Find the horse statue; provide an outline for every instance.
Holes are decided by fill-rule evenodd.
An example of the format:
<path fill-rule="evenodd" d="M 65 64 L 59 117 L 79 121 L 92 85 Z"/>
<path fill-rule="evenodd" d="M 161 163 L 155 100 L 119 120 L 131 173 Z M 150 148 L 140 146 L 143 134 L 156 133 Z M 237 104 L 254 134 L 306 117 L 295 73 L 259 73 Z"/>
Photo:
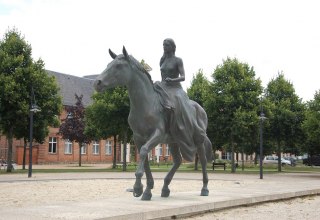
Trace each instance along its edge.
<path fill-rule="evenodd" d="M 136 198 L 142 196 L 141 200 L 151 200 L 152 195 L 151 190 L 154 186 L 154 182 L 148 160 L 148 153 L 160 143 L 167 143 L 173 158 L 173 163 L 172 167 L 164 179 L 164 183 L 160 197 L 168 197 L 170 194 L 169 185 L 176 171 L 179 167 L 182 161 L 182 156 L 189 161 L 194 158 L 196 152 L 198 153 L 202 168 L 203 180 L 203 185 L 200 196 L 209 196 L 207 169 L 207 161 L 211 161 L 212 157 L 212 145 L 207 136 L 200 138 L 193 134 L 194 146 L 191 157 L 185 158 L 184 149 L 178 145 L 181 141 L 171 134 L 167 128 L 167 117 L 160 100 L 159 93 L 155 90 L 154 85 L 149 74 L 135 58 L 127 53 L 125 47 L 123 47 L 123 54 L 117 55 L 109 49 L 109 53 L 114 60 L 108 64 L 106 69 L 95 79 L 94 86 L 97 92 L 101 92 L 107 89 L 119 86 L 127 86 L 130 102 L 130 112 L 128 118 L 128 122 L 133 132 L 134 141 L 139 151 L 140 160 L 135 174 L 136 180 L 133 189 L 133 194 Z M 189 99 L 190 109 L 195 113 L 191 116 L 196 118 L 195 121 L 205 132 L 207 128 L 207 116 L 204 110 L 200 105 Z M 140 180 L 145 172 L 146 176 L 146 188 L 143 192 L 143 185 Z"/>

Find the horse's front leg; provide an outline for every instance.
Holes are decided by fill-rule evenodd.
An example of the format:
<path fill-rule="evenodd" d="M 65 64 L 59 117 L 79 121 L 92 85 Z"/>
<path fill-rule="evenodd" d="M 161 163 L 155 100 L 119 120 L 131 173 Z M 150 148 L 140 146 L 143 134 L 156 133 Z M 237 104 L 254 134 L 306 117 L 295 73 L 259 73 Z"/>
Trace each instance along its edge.
<path fill-rule="evenodd" d="M 148 176 L 150 177 L 151 172 L 149 166 L 149 164 L 147 160 L 148 152 L 158 144 L 160 140 L 160 135 L 161 133 L 159 129 L 157 129 L 146 143 L 141 147 L 139 155 L 140 157 L 140 161 L 138 165 L 138 167 L 135 174 L 136 178 L 136 181 L 134 187 L 134 191 L 133 193 L 135 197 L 139 197 L 142 193 L 143 185 L 142 187 L 141 179 L 145 170 L 146 167 L 148 172 L 147 176 L 147 180 L 148 180 Z M 153 187 L 153 183 L 152 188 L 147 187 L 145 194 L 147 194 L 142 197 L 142 200 L 150 200 L 152 195 L 151 190 Z"/>
<path fill-rule="evenodd" d="M 207 166 L 207 161 L 205 153 L 204 144 L 202 143 L 198 148 L 197 150 L 201 164 L 202 168 L 203 180 L 203 186 L 201 190 L 201 196 L 207 196 L 209 195 L 208 184 Z"/>
<path fill-rule="evenodd" d="M 152 174 L 150 169 L 149 162 L 148 160 L 145 160 L 144 167 L 146 175 L 146 178 L 147 186 L 144 193 L 143 193 L 143 185 L 141 182 L 141 176 L 140 178 L 136 178 L 136 183 L 135 181 L 133 195 L 136 197 L 138 197 L 142 195 L 142 192 L 143 194 L 142 201 L 143 200 L 150 200 L 152 196 L 151 192 L 151 188 L 152 190 L 154 186 L 154 182 Z"/>
<path fill-rule="evenodd" d="M 150 167 L 149 162 L 148 160 L 145 160 L 144 168 L 145 168 L 146 177 L 146 181 L 147 185 L 145 191 L 144 190 L 143 195 L 141 199 L 144 200 L 150 200 L 152 196 L 151 189 L 153 189 L 154 185 L 154 181 L 151 171 Z"/>
<path fill-rule="evenodd" d="M 174 175 L 176 171 L 179 167 L 182 161 L 182 160 L 179 148 L 178 147 L 175 143 L 174 145 L 170 145 L 170 151 L 172 155 L 173 159 L 173 165 L 172 167 L 166 176 L 164 180 L 164 183 L 161 194 L 161 197 L 167 197 L 170 195 L 170 191 L 169 187 L 168 187 L 171 182 Z"/>
<path fill-rule="evenodd" d="M 135 174 L 136 178 L 135 185 L 134 183 L 133 190 L 133 196 L 136 197 L 140 197 L 142 195 L 143 191 L 143 185 L 141 181 L 142 176 L 143 174 L 142 172 L 142 175 L 137 175 L 138 170 L 139 172 L 139 166 L 140 166 L 139 164 Z M 141 146 L 136 140 L 135 142 L 137 146 Z M 140 154 L 140 150 L 139 148 L 139 152 Z"/>

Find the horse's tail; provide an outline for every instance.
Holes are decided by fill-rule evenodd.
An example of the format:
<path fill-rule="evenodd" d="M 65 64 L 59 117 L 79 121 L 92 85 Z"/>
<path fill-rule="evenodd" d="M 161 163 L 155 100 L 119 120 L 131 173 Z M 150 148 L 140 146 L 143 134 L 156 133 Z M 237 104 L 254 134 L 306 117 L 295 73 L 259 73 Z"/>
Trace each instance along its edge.
<path fill-rule="evenodd" d="M 210 163 L 212 162 L 213 156 L 212 144 L 208 137 L 206 135 L 205 137 L 204 144 L 206 155 L 207 162 Z"/>

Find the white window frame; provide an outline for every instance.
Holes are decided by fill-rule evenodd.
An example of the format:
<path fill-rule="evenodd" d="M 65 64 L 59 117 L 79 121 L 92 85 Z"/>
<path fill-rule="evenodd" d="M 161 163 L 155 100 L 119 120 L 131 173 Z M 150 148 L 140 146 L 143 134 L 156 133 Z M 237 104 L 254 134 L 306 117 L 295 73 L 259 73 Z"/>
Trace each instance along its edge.
<path fill-rule="evenodd" d="M 83 143 L 81 147 L 81 155 L 83 155 L 87 154 L 87 144 Z"/>
<path fill-rule="evenodd" d="M 65 140 L 64 147 L 64 154 L 72 154 L 73 147 L 73 143 L 71 142 L 69 141 L 71 140 Z"/>
<path fill-rule="evenodd" d="M 49 137 L 49 147 L 48 152 L 51 154 L 56 154 L 57 152 L 57 137 Z"/>
<path fill-rule="evenodd" d="M 106 141 L 105 150 L 105 154 L 108 155 L 112 155 L 112 141 L 108 140 Z"/>
<path fill-rule="evenodd" d="M 100 145 L 98 141 L 94 141 L 93 143 L 92 152 L 93 155 L 99 155 L 100 153 Z"/>
<path fill-rule="evenodd" d="M 159 156 L 162 157 L 163 155 L 163 148 L 162 144 L 160 145 L 158 151 L 159 149 Z"/>
<path fill-rule="evenodd" d="M 168 144 L 166 144 L 165 147 L 166 151 L 165 156 L 170 156 L 170 152 Z"/>

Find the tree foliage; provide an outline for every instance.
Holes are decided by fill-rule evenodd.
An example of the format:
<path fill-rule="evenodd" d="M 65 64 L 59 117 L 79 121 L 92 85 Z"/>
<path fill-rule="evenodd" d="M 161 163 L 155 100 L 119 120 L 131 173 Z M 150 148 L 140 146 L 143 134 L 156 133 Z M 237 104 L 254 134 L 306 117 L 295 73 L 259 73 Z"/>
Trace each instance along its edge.
<path fill-rule="evenodd" d="M 14 137 L 19 138 L 23 138 L 29 140 L 29 114 L 30 104 L 33 98 L 31 94 L 32 88 L 34 91 L 34 96 L 41 111 L 34 116 L 34 136 L 37 142 L 43 142 L 48 133 L 48 126 L 56 125 L 57 121 L 56 115 L 60 114 L 61 106 L 61 98 L 58 94 L 58 88 L 53 77 L 49 77 L 44 68 L 44 63 L 40 58 L 37 62 L 32 59 L 32 51 L 31 47 L 16 29 L 12 29 L 5 33 L 3 38 L 0 42 L 0 122 L 1 132 L 8 137 L 8 167 L 7 171 L 11 173 L 12 147 L 12 142 Z"/>
<path fill-rule="evenodd" d="M 79 145 L 79 166 L 81 166 L 81 150 L 82 144 L 89 144 L 92 140 L 90 136 L 89 136 L 84 133 L 85 127 L 85 108 L 83 105 L 82 101 L 83 95 L 78 96 L 76 93 L 75 96 L 76 101 L 75 106 L 67 106 L 66 109 L 68 116 L 60 126 L 59 130 L 59 134 L 61 134 L 63 139 L 68 140 L 71 142 L 77 142 Z"/>
<path fill-rule="evenodd" d="M 275 79 L 273 79 L 268 83 L 266 91 L 266 99 L 271 103 L 271 107 L 270 128 L 268 132 L 270 138 L 277 147 L 276 151 L 278 155 L 278 170 L 281 171 L 281 152 L 286 152 L 295 153 L 299 152 L 297 144 L 301 141 L 303 135 L 302 130 L 301 124 L 304 119 L 304 106 L 299 98 L 295 93 L 294 87 L 290 82 L 285 79 L 284 74 L 280 73 Z"/>
<path fill-rule="evenodd" d="M 191 80 L 191 85 L 187 90 L 188 97 L 192 100 L 197 102 L 198 104 L 204 108 L 207 113 L 205 103 L 209 96 L 208 92 L 209 92 L 210 83 L 204 75 L 203 71 L 204 70 L 200 69 L 199 70 L 193 77 L 192 82 Z M 195 170 L 198 170 L 198 154 L 196 154 L 195 163 Z"/>
<path fill-rule="evenodd" d="M 256 144 L 257 136 L 258 117 L 257 113 L 259 105 L 259 100 L 258 98 L 261 93 L 262 89 L 261 83 L 259 79 L 255 79 L 255 73 L 252 67 L 245 63 L 241 63 L 235 58 L 233 59 L 227 58 L 222 65 L 218 65 L 212 75 L 213 81 L 210 91 L 210 96 L 208 100 L 208 109 L 210 132 L 211 138 L 218 147 L 219 148 L 225 147 L 233 152 L 242 145 L 249 144 L 253 139 Z M 234 159 L 232 157 L 232 163 L 234 163 Z"/>
<path fill-rule="evenodd" d="M 305 119 L 303 122 L 302 127 L 304 132 L 306 136 L 306 143 L 304 146 L 304 150 L 310 154 L 310 155 L 319 154 L 320 154 L 320 90 L 319 90 L 314 94 L 314 99 L 307 103 L 307 109 L 305 113 Z"/>
<path fill-rule="evenodd" d="M 200 69 L 193 78 L 191 82 L 191 86 L 187 89 L 187 93 L 190 99 L 194 100 L 204 108 L 205 108 L 205 103 L 208 98 L 210 94 L 208 94 L 210 85 L 210 83 L 206 77 L 205 77 L 202 69 Z"/>
<path fill-rule="evenodd" d="M 114 137 L 114 148 L 113 167 L 116 168 L 116 139 L 121 140 L 126 142 L 127 137 L 131 138 L 131 131 L 128 124 L 128 117 L 130 109 L 130 103 L 128 93 L 125 87 L 117 87 L 116 88 L 108 90 L 102 93 L 95 93 L 92 98 L 93 98 L 93 104 L 87 107 L 86 114 L 86 124 L 85 133 L 90 136 L 94 138 L 99 138 L 106 139 L 110 137 Z"/>

